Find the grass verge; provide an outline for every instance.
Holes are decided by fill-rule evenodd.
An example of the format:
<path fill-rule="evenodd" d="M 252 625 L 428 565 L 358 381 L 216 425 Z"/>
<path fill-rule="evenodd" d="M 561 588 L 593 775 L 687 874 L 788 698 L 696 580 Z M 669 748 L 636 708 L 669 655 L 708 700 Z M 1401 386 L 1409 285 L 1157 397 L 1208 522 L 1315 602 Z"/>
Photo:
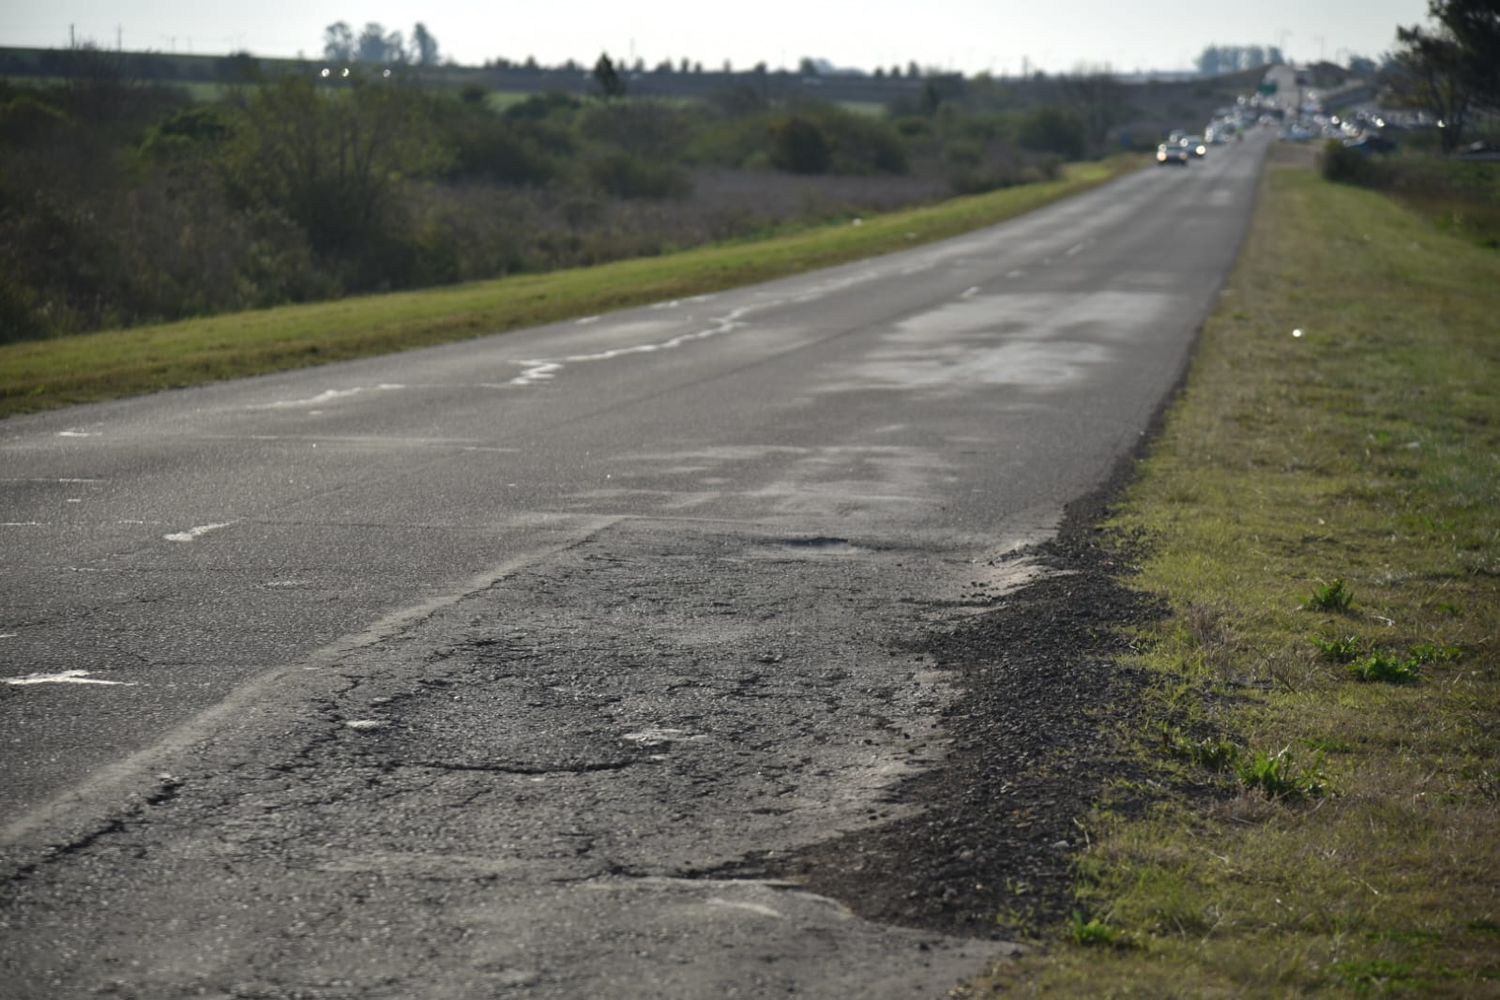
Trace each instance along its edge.
<path fill-rule="evenodd" d="M 1172 615 L 1135 641 L 1153 681 L 1135 733 L 1146 779 L 1125 783 L 1090 822 L 1090 846 L 1077 857 L 1078 914 L 1026 960 L 1001 967 L 971 995 L 1206 996 L 1368 995 L 1500 996 L 1500 412 L 1500 255 L 1440 231 L 1429 219 L 1374 192 L 1327 183 L 1309 165 L 1271 164 L 1254 228 L 1223 304 L 1208 325 L 1186 390 L 1109 527 L 1141 568 L 1130 584 L 1168 599 Z"/>
<path fill-rule="evenodd" d="M 1146 162 L 1139 158 L 1121 157 L 1102 163 L 1071 165 L 1060 179 L 864 219 L 860 225 L 828 225 L 763 240 L 738 242 L 659 257 L 422 291 L 360 297 L 84 335 L 0 346 L 0 417 L 27 412 L 420 347 L 734 287 L 905 248 L 994 224 L 1101 184 Z"/>

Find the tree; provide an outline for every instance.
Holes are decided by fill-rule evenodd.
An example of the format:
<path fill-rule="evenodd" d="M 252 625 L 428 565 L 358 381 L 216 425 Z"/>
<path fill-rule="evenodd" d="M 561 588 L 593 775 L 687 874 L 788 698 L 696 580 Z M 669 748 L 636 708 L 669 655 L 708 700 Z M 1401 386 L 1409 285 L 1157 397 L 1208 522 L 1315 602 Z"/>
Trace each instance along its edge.
<path fill-rule="evenodd" d="M 1460 74 L 1476 102 L 1483 107 L 1500 110 L 1500 5 L 1493 0 L 1429 0 L 1429 13 L 1439 23 L 1456 47 Z"/>
<path fill-rule="evenodd" d="M 825 174 L 831 165 L 832 153 L 827 137 L 817 123 L 805 117 L 794 115 L 775 123 L 772 128 L 771 161 L 779 169 L 798 174 Z"/>
<path fill-rule="evenodd" d="M 1460 145 L 1473 102 L 1461 46 L 1445 33 L 1430 33 L 1417 26 L 1409 28 L 1399 28 L 1397 34 L 1402 47 L 1395 55 L 1391 87 L 1397 98 L 1408 105 L 1428 111 L 1438 118 L 1441 132 L 1441 146 L 1446 153 Z"/>
<path fill-rule="evenodd" d="M 626 84 L 619 74 L 607 53 L 601 53 L 592 71 L 592 76 L 603 97 L 607 100 L 613 100 L 623 97 L 626 92 Z"/>
<path fill-rule="evenodd" d="M 1097 145 L 1103 144 L 1110 129 L 1124 118 L 1127 110 L 1125 89 L 1107 68 L 1079 69 L 1073 75 L 1061 78 L 1061 90 L 1068 103 L 1077 110 L 1084 124 L 1088 140 Z"/>
<path fill-rule="evenodd" d="M 324 57 L 331 62 L 340 63 L 352 62 L 355 57 L 355 39 L 351 28 L 346 22 L 340 21 L 325 27 L 324 38 Z"/>
<path fill-rule="evenodd" d="M 377 22 L 368 22 L 362 30 L 355 44 L 355 57 L 359 62 L 375 64 L 400 63 L 405 62 L 405 47 L 400 31 L 385 32 L 384 26 Z"/>
<path fill-rule="evenodd" d="M 1042 107 L 1028 116 L 1022 121 L 1018 136 L 1019 143 L 1026 148 L 1059 154 L 1069 159 L 1081 159 L 1086 151 L 1086 128 L 1080 117 L 1071 110 L 1055 107 Z"/>
<path fill-rule="evenodd" d="M 440 60 L 438 43 L 422 22 L 418 22 L 413 26 L 412 37 L 412 55 L 416 64 L 422 67 L 430 67 L 437 66 Z"/>
<path fill-rule="evenodd" d="M 1429 0 L 1428 10 L 1436 25 L 1430 29 L 1419 26 L 1397 29 L 1400 47 L 1393 57 L 1390 83 L 1398 98 L 1438 116 L 1442 129 L 1442 147 L 1448 152 L 1460 146 L 1471 113 L 1477 108 L 1500 109 L 1500 7 L 1492 0 Z"/>
<path fill-rule="evenodd" d="M 358 253 L 377 245 L 400 178 L 427 175 L 440 170 L 452 156 L 442 144 L 424 95 L 406 88 L 355 83 L 351 88 L 320 93 L 310 79 L 289 75 L 254 91 L 222 161 L 225 179 L 232 194 L 243 203 L 281 213 L 301 228 L 316 251 L 332 255 Z"/>

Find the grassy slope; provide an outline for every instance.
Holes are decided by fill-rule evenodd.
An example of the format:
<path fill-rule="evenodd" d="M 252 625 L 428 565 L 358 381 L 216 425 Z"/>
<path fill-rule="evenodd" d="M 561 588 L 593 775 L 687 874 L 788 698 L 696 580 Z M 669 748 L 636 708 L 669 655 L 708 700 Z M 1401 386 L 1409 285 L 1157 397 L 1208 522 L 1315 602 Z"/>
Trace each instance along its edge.
<path fill-rule="evenodd" d="M 1035 957 L 977 987 L 976 994 L 1168 997 L 1403 994 L 1500 997 L 1500 436 L 1500 255 L 1439 232 L 1430 222 L 1375 193 L 1327 184 L 1307 166 L 1272 166 L 1257 222 L 1224 304 L 1208 325 L 1187 389 L 1113 525 L 1143 546 L 1142 573 L 1129 584 L 1167 596 L 1174 615 L 1140 642 L 1141 662 L 1157 677 L 1138 733 L 1152 808 L 1104 811 L 1080 860 L 1080 916 Z M 1316 641 L 1353 638 L 1356 667 L 1378 653 L 1394 664 L 1419 664 L 1416 683 L 1360 682 Z M 1283 779 L 1303 789 L 1275 798 L 1247 783 L 1235 766 L 1285 749 Z M 1347 611 L 1309 610 L 1306 600 L 1340 578 L 1354 599 Z M 1122 783 L 1121 802 L 1141 797 Z"/>
<path fill-rule="evenodd" d="M 1127 157 L 1105 163 L 1070 166 L 1061 180 L 1023 186 L 863 220 L 862 224 L 825 226 L 767 240 L 749 241 L 588 268 L 414 292 L 361 297 L 64 338 L 0 346 L 0 417 L 25 412 L 424 346 L 728 288 L 907 247 L 1002 221 L 1098 184 L 1144 163 Z"/>

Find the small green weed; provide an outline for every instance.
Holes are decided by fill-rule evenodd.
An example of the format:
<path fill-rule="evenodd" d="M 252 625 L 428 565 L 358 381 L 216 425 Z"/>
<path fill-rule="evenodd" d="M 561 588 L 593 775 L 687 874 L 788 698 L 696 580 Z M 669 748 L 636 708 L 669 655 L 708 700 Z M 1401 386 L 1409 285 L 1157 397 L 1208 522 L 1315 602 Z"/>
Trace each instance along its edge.
<path fill-rule="evenodd" d="M 1227 770 L 1237 762 L 1240 749 L 1228 739 L 1208 737 L 1197 740 L 1191 739 L 1168 725 L 1163 724 L 1162 729 L 1163 742 L 1167 751 L 1172 755 L 1197 765 L 1217 771 Z"/>
<path fill-rule="evenodd" d="M 1110 926 L 1096 917 L 1085 921 L 1081 915 L 1075 912 L 1070 921 L 1068 933 L 1072 941 L 1078 944 L 1088 946 L 1128 947 L 1130 940 L 1118 929 Z"/>
<path fill-rule="evenodd" d="M 1324 659 L 1337 663 L 1348 663 L 1356 659 L 1362 652 L 1365 642 L 1359 637 L 1352 634 L 1334 638 L 1314 637 L 1313 643 Z"/>
<path fill-rule="evenodd" d="M 1290 745 L 1275 754 L 1258 751 L 1248 757 L 1241 757 L 1236 764 L 1236 772 L 1241 784 L 1248 788 L 1258 790 L 1268 798 L 1289 800 L 1320 797 L 1327 792 L 1326 778 L 1321 769 L 1322 754 L 1318 756 L 1313 764 L 1299 769 L 1290 755 Z"/>
<path fill-rule="evenodd" d="M 1410 652 L 1410 658 L 1418 664 L 1428 664 L 1457 662 L 1464 657 L 1465 651 L 1462 646 L 1446 645 L 1440 645 L 1428 642 L 1415 645 Z"/>
<path fill-rule="evenodd" d="M 1353 594 L 1343 578 L 1337 578 L 1331 583 L 1316 589 L 1304 603 L 1303 607 L 1308 610 L 1317 610 L 1343 612 L 1348 611 L 1352 603 Z"/>
<path fill-rule="evenodd" d="M 1376 653 L 1350 664 L 1348 668 L 1351 675 L 1357 680 L 1364 682 L 1379 682 L 1397 684 L 1415 683 L 1418 679 L 1418 673 L 1422 662 L 1414 658 L 1402 659 L 1383 653 Z"/>

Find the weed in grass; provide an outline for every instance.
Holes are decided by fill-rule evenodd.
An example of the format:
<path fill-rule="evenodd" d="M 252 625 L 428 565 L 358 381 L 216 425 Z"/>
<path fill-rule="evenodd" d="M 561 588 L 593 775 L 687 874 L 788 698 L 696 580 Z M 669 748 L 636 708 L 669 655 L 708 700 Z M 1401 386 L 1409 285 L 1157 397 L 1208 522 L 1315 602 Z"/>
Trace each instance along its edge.
<path fill-rule="evenodd" d="M 1408 964 L 1381 960 L 1338 963 L 1331 968 L 1344 982 L 1358 993 L 1385 992 L 1414 977 L 1414 968 Z"/>
<path fill-rule="evenodd" d="M 1343 578 L 1337 578 L 1331 583 L 1316 589 L 1304 603 L 1303 607 L 1308 610 L 1347 612 L 1351 606 L 1353 594 Z"/>
<path fill-rule="evenodd" d="M 1318 754 L 1335 753 L 1350 753 L 1356 748 L 1349 741 L 1335 738 L 1317 738 L 1302 740 L 1303 745 Z"/>
<path fill-rule="evenodd" d="M 1274 754 L 1259 750 L 1247 757 L 1241 756 L 1234 767 L 1241 784 L 1250 789 L 1259 791 L 1269 799 L 1292 800 L 1321 797 L 1327 790 L 1327 780 L 1321 769 L 1322 754 L 1310 765 L 1298 768 L 1288 746 Z"/>
<path fill-rule="evenodd" d="M 1174 756 L 1187 760 L 1196 765 L 1219 771 L 1227 770 L 1238 762 L 1239 748 L 1227 739 L 1210 737 L 1194 740 L 1182 734 L 1169 725 L 1163 724 L 1162 729 L 1163 740 L 1167 750 Z"/>
<path fill-rule="evenodd" d="M 1363 639 L 1355 635 L 1346 635 L 1332 638 L 1315 637 L 1312 642 L 1324 658 L 1334 663 L 1348 663 L 1356 659 L 1362 652 L 1364 645 Z"/>
<path fill-rule="evenodd" d="M 1398 684 L 1416 683 L 1421 662 L 1413 658 L 1402 659 L 1383 653 L 1376 653 L 1348 665 L 1348 670 L 1355 679 L 1364 682 L 1376 682 Z"/>
<path fill-rule="evenodd" d="M 1129 947 L 1129 940 L 1121 931 L 1094 917 L 1085 921 L 1081 915 L 1075 912 L 1071 919 L 1068 930 L 1069 937 L 1075 943 L 1087 946 L 1105 946 L 1117 948 Z"/>
<path fill-rule="evenodd" d="M 1410 650 L 1410 658 L 1418 664 L 1455 663 L 1463 659 L 1465 652 L 1462 646 L 1448 645 L 1441 645 L 1429 642 L 1416 645 Z"/>

